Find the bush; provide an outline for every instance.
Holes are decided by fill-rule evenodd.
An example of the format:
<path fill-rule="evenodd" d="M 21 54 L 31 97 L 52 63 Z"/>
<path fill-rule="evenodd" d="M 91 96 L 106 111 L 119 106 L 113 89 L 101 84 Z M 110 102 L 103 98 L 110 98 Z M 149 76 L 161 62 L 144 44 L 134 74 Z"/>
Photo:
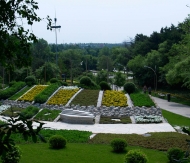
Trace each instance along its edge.
<path fill-rule="evenodd" d="M 147 157 L 144 153 L 139 150 L 131 150 L 125 155 L 125 159 L 124 163 L 146 163 L 148 161 Z"/>
<path fill-rule="evenodd" d="M 114 152 L 123 152 L 127 146 L 127 142 L 123 139 L 118 139 L 120 138 L 116 139 L 115 139 L 111 141 L 111 145 L 113 149 Z"/>
<path fill-rule="evenodd" d="M 86 76 L 83 76 L 80 80 L 80 84 L 82 84 L 87 86 L 91 86 L 92 84 L 92 82 L 90 78 Z"/>
<path fill-rule="evenodd" d="M 9 83 L 9 87 L 13 86 L 16 82 L 17 81 L 12 81 Z"/>
<path fill-rule="evenodd" d="M 101 82 L 99 83 L 101 84 L 99 84 L 101 88 L 101 90 L 111 90 L 111 88 L 109 84 L 107 82 L 103 81 Z"/>
<path fill-rule="evenodd" d="M 49 142 L 50 148 L 56 149 L 60 149 L 65 147 L 66 145 L 66 139 L 60 135 L 55 135 L 51 137 L 50 136 Z"/>
<path fill-rule="evenodd" d="M 4 99 L 4 100 L 10 97 L 16 93 L 25 86 L 25 82 L 15 82 L 12 86 L 0 92 L 0 99 Z"/>
<path fill-rule="evenodd" d="M 51 80 L 50 78 L 50 83 L 57 83 L 58 81 L 58 79 L 56 78 L 52 78 Z"/>
<path fill-rule="evenodd" d="M 19 148 L 16 146 L 12 146 L 10 150 L 8 150 L 6 154 L 1 156 L 2 163 L 19 163 L 21 157 L 21 153 Z"/>
<path fill-rule="evenodd" d="M 129 94 L 133 93 L 134 91 L 135 93 L 135 88 L 136 90 L 135 85 L 135 84 L 131 82 L 128 82 L 124 84 L 124 90 Z"/>
<path fill-rule="evenodd" d="M 33 76 L 29 76 L 25 78 L 25 81 L 28 86 L 31 86 L 36 84 L 36 78 Z"/>
<path fill-rule="evenodd" d="M 68 86 L 68 83 L 64 81 L 60 81 L 62 80 L 59 81 L 62 86 Z"/>
<path fill-rule="evenodd" d="M 174 159 L 178 160 L 182 158 L 183 156 L 183 152 L 180 148 L 174 147 L 176 148 L 169 148 L 167 152 L 167 156 L 170 162 L 170 163 L 174 163 L 177 161 L 174 161 Z"/>

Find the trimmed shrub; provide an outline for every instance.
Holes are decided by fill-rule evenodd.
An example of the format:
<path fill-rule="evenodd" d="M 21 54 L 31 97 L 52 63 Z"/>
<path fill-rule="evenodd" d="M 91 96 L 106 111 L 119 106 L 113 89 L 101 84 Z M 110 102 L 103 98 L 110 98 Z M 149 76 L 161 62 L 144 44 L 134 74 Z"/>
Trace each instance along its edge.
<path fill-rule="evenodd" d="M 101 90 L 111 90 L 111 88 L 109 84 L 107 82 L 103 81 L 101 82 L 99 83 L 101 84 L 99 84 L 101 88 Z"/>
<path fill-rule="evenodd" d="M 171 163 L 175 163 L 176 161 L 174 159 L 178 160 L 182 158 L 184 153 L 183 152 L 180 148 L 175 147 L 173 148 L 169 148 L 167 152 L 167 156 L 170 162 Z"/>
<path fill-rule="evenodd" d="M 133 93 L 134 91 L 135 93 L 135 88 L 136 90 L 135 85 L 135 84 L 131 82 L 128 82 L 124 84 L 124 90 L 129 94 Z"/>
<path fill-rule="evenodd" d="M 36 78 L 33 76 L 29 76 L 25 78 L 25 81 L 28 86 L 31 86 L 36 84 Z"/>
<path fill-rule="evenodd" d="M 68 86 L 68 83 L 64 81 L 61 81 L 60 79 L 59 83 L 63 86 Z"/>
<path fill-rule="evenodd" d="M 125 155 L 125 159 L 124 163 L 147 163 L 148 160 L 146 155 L 142 152 L 139 150 L 131 150 Z"/>
<path fill-rule="evenodd" d="M 90 78 L 86 76 L 83 76 L 80 80 L 80 84 L 82 84 L 87 86 L 91 86 L 92 84 L 92 82 Z"/>
<path fill-rule="evenodd" d="M 58 81 L 58 79 L 56 78 L 52 78 L 51 80 L 50 78 L 50 83 L 57 83 Z"/>
<path fill-rule="evenodd" d="M 66 140 L 63 136 L 59 135 L 55 135 L 51 137 L 50 136 L 49 142 L 50 148 L 56 149 L 60 149 L 65 147 L 66 145 Z"/>
<path fill-rule="evenodd" d="M 21 153 L 19 148 L 16 146 L 12 146 L 11 149 L 9 149 L 5 155 L 1 155 L 3 156 L 1 157 L 2 163 L 19 163 L 21 157 Z"/>
<path fill-rule="evenodd" d="M 26 85 L 25 82 L 15 82 L 12 86 L 0 92 L 0 99 L 4 99 L 4 100 L 10 97 L 16 93 Z"/>
<path fill-rule="evenodd" d="M 127 146 L 127 142 L 123 139 L 116 138 L 118 139 L 115 139 L 111 141 L 111 145 L 113 149 L 114 152 L 123 152 Z"/>

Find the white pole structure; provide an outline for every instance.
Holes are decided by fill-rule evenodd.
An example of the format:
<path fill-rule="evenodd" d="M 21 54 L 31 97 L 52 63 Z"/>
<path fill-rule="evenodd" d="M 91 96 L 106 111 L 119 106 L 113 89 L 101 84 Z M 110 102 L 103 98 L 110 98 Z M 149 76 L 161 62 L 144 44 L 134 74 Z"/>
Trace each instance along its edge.
<path fill-rule="evenodd" d="M 56 24 L 57 18 L 54 18 L 55 24 L 55 26 L 51 26 L 51 28 L 55 29 L 55 35 L 56 39 L 56 65 L 58 65 L 57 60 L 58 60 L 57 57 L 57 30 L 56 29 L 58 29 L 62 27 L 60 26 L 56 26 Z"/>

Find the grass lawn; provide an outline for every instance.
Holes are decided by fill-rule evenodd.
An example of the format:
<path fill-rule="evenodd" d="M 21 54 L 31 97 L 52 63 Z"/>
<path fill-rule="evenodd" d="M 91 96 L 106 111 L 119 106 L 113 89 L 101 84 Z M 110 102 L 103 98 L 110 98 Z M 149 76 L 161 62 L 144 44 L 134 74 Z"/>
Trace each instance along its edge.
<path fill-rule="evenodd" d="M 19 146 L 22 151 L 22 157 L 20 163 L 56 163 L 60 162 L 71 163 L 119 163 L 123 163 L 126 152 L 120 153 L 113 153 L 110 145 L 98 144 L 89 144 L 71 143 L 67 143 L 66 148 L 60 150 L 56 150 L 50 149 L 48 143 L 41 143 L 37 144 L 19 144 Z M 126 148 L 127 150 L 134 149 L 139 149 L 143 151 L 147 156 L 149 160 L 148 163 L 167 163 L 168 161 L 167 157 L 165 152 L 148 149 L 137 147 L 130 147 L 130 146 Z"/>
<path fill-rule="evenodd" d="M 178 126 L 190 126 L 190 118 L 189 118 L 176 114 L 162 109 L 162 113 L 163 117 L 167 119 L 168 123 L 169 123 L 173 126 L 177 125 Z"/>

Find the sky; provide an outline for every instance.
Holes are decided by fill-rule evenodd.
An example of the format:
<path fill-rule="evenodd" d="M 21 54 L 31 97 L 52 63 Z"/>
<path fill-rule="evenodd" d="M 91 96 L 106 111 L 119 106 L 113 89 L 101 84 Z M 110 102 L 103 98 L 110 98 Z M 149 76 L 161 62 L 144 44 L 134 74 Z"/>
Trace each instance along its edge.
<path fill-rule="evenodd" d="M 149 36 L 154 32 L 160 32 L 161 27 L 170 27 L 172 24 L 176 26 L 187 18 L 190 13 L 190 7 L 186 7 L 188 5 L 190 6 L 190 0 L 34 0 L 38 3 L 39 9 L 37 12 L 38 16 L 45 18 L 48 14 L 52 18 L 54 26 L 54 19 L 56 14 L 57 21 L 56 24 L 61 26 L 60 30 L 57 30 L 57 44 L 68 43 L 121 43 L 125 41 L 129 41 L 134 38 L 137 34 L 141 34 Z M 55 30 L 50 31 L 46 29 L 46 23 L 47 22 L 43 21 L 39 23 L 35 23 L 32 27 L 33 32 L 38 38 L 42 38 L 49 43 L 56 43 Z"/>

